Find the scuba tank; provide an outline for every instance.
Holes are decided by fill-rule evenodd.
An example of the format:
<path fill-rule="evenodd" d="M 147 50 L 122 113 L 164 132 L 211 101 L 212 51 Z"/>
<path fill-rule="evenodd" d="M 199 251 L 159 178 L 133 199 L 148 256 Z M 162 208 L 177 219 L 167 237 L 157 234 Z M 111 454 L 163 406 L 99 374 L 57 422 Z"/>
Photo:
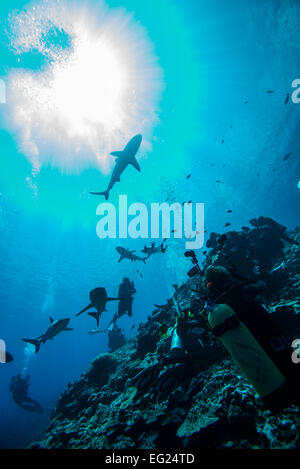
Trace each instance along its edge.
<path fill-rule="evenodd" d="M 181 357 L 185 354 L 185 350 L 183 344 L 183 342 L 177 331 L 178 324 L 178 320 L 181 314 L 179 306 L 174 296 L 173 295 L 172 300 L 177 311 L 178 315 L 174 328 L 172 336 L 172 339 L 170 348 L 170 352 L 173 357 Z"/>
<path fill-rule="evenodd" d="M 261 398 L 268 400 L 268 396 L 280 389 L 286 384 L 286 379 L 260 345 L 256 340 L 244 323 L 240 322 L 232 308 L 225 304 L 220 304 L 210 311 L 208 315 L 208 322 L 214 334 L 219 337 L 231 356 L 239 365 L 243 373 L 253 386 Z"/>
<path fill-rule="evenodd" d="M 181 337 L 178 335 L 177 331 L 177 327 L 175 327 L 172 335 L 172 339 L 171 343 L 170 352 L 174 357 L 180 357 L 184 355 L 185 353 Z"/>

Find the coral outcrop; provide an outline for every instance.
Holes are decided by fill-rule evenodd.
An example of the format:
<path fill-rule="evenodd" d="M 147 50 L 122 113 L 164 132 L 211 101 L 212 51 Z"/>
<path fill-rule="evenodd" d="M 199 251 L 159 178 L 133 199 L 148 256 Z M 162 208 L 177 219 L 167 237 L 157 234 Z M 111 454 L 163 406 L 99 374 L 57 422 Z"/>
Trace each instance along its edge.
<path fill-rule="evenodd" d="M 76 382 L 69 384 L 59 400 L 49 425 L 42 441 L 31 444 L 31 448 L 150 449 L 235 448 L 300 448 L 300 409 L 293 405 L 278 413 L 273 413 L 265 408 L 251 385 L 241 374 L 240 370 L 225 350 L 220 340 L 214 337 L 203 320 L 200 330 L 202 346 L 197 353 L 189 353 L 177 360 L 170 355 L 171 331 L 176 320 L 178 306 L 181 310 L 197 305 L 202 308 L 200 297 L 205 294 L 200 275 L 196 275 L 177 288 L 172 298 L 164 305 L 157 306 L 144 324 L 140 325 L 137 336 L 115 352 L 100 355 L 93 360 L 88 370 Z M 239 232 L 232 231 L 221 237 L 216 233 L 211 233 L 207 246 L 209 250 L 203 268 L 213 264 L 234 268 L 238 274 L 264 283 L 262 302 L 269 311 L 283 326 L 291 338 L 300 338 L 300 302 L 299 298 L 300 276 L 300 229 L 287 233 L 285 228 L 268 218 L 262 217 L 251 221 L 251 228 L 245 227 Z M 160 334 L 162 323 L 169 333 Z"/>

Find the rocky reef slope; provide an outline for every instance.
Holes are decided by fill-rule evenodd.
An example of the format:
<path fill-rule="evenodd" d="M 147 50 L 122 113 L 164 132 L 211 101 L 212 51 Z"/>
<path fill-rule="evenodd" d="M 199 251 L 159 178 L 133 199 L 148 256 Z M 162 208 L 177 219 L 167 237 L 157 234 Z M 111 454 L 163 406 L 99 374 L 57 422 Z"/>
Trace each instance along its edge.
<path fill-rule="evenodd" d="M 242 376 L 238 367 L 227 353 L 220 340 L 214 337 L 203 322 L 201 337 L 203 347 L 195 354 L 187 354 L 178 362 L 169 355 L 171 332 L 177 316 L 177 307 L 184 310 L 199 301 L 202 291 L 200 275 L 196 275 L 174 291 L 174 296 L 166 304 L 156 308 L 145 324 L 140 325 L 137 336 L 117 351 L 97 356 L 79 380 L 68 385 L 58 402 L 51 421 L 42 441 L 32 444 L 30 448 L 149 449 L 236 448 L 300 448 L 300 409 L 293 405 L 281 412 L 275 414 L 265 409 L 253 388 Z M 239 274 L 265 282 L 263 302 L 270 312 L 293 338 L 300 338 L 300 302 L 299 298 L 300 274 L 300 229 L 289 233 L 280 225 L 269 219 L 261 217 L 251 221 L 252 228 L 244 227 L 240 232 L 230 231 L 224 238 L 213 232 L 207 243 L 209 250 L 203 268 L 213 264 L 228 266 L 228 260 L 235 266 Z M 162 323 L 169 327 L 169 334 L 160 334 Z M 199 295 L 193 290 L 199 290 Z"/>

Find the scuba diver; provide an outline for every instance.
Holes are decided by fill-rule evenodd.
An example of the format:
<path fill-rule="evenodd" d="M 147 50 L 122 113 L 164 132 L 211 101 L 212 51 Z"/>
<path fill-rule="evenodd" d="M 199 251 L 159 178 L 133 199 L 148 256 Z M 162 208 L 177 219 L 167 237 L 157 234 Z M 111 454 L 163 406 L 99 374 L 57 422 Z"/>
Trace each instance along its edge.
<path fill-rule="evenodd" d="M 293 350 L 291 346 L 293 340 L 285 336 L 284 332 L 279 325 L 268 312 L 257 300 L 257 296 L 263 293 L 262 283 L 256 284 L 251 280 L 237 280 L 232 277 L 227 269 L 221 266 L 210 266 L 204 273 L 204 283 L 209 292 L 203 312 L 213 333 L 220 338 L 231 355 L 238 363 L 246 376 L 259 394 L 266 406 L 274 410 L 278 410 L 292 403 L 300 404 L 300 399 L 296 394 L 297 384 L 296 369 L 291 357 Z"/>
<path fill-rule="evenodd" d="M 171 356 L 176 357 L 181 357 L 186 353 L 198 353 L 205 346 L 200 338 L 203 332 L 203 320 L 202 316 L 197 316 L 198 310 L 198 305 L 192 304 L 190 308 L 182 311 L 178 317 L 173 331 L 170 352 Z"/>
<path fill-rule="evenodd" d="M 118 311 L 115 315 L 114 317 L 114 321 L 122 316 L 127 313 L 130 318 L 132 315 L 132 310 L 133 296 L 136 292 L 136 290 L 133 282 L 128 279 L 130 278 L 125 277 L 119 287 L 119 291 L 118 294 L 119 300 Z"/>
<path fill-rule="evenodd" d="M 124 335 L 122 334 L 121 330 L 122 329 L 117 326 L 115 322 L 114 322 L 109 326 L 108 331 L 108 342 L 109 352 L 113 352 L 121 347 L 126 344 L 126 340 Z"/>
<path fill-rule="evenodd" d="M 35 412 L 42 413 L 43 411 L 42 407 L 38 403 L 38 402 L 28 396 L 27 394 L 30 384 L 30 375 L 25 378 L 22 377 L 20 373 L 11 379 L 10 386 L 10 390 L 12 394 L 14 402 L 23 409 L 30 412 Z"/>

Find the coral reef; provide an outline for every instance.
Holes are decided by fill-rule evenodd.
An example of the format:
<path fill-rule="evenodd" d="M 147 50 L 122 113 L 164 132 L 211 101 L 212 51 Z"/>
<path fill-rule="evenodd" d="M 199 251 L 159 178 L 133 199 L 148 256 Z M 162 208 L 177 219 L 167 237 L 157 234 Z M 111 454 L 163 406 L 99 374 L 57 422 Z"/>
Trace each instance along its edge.
<path fill-rule="evenodd" d="M 293 405 L 275 414 L 266 409 L 250 384 L 241 374 L 240 370 L 225 350 L 220 340 L 214 337 L 204 322 L 201 331 L 202 348 L 195 354 L 187 354 L 178 361 L 170 355 L 171 331 L 176 320 L 178 305 L 181 310 L 192 306 L 202 308 L 200 297 L 205 292 L 198 274 L 176 289 L 166 305 L 157 306 L 144 324 L 140 325 L 137 336 L 115 352 L 100 355 L 93 360 L 88 370 L 75 382 L 68 385 L 58 402 L 51 421 L 41 442 L 32 443 L 31 448 L 150 449 L 235 448 L 300 448 L 300 409 Z M 234 266 L 238 274 L 265 283 L 261 300 L 269 311 L 285 328 L 291 337 L 300 338 L 300 302 L 299 298 L 300 276 L 300 229 L 287 234 L 286 229 L 269 218 L 262 217 L 251 221 L 252 228 L 245 227 L 239 232 L 231 231 L 223 238 L 212 232 L 206 246 L 210 249 L 202 268 L 212 265 Z M 160 334 L 161 324 L 167 325 L 168 333 Z"/>

